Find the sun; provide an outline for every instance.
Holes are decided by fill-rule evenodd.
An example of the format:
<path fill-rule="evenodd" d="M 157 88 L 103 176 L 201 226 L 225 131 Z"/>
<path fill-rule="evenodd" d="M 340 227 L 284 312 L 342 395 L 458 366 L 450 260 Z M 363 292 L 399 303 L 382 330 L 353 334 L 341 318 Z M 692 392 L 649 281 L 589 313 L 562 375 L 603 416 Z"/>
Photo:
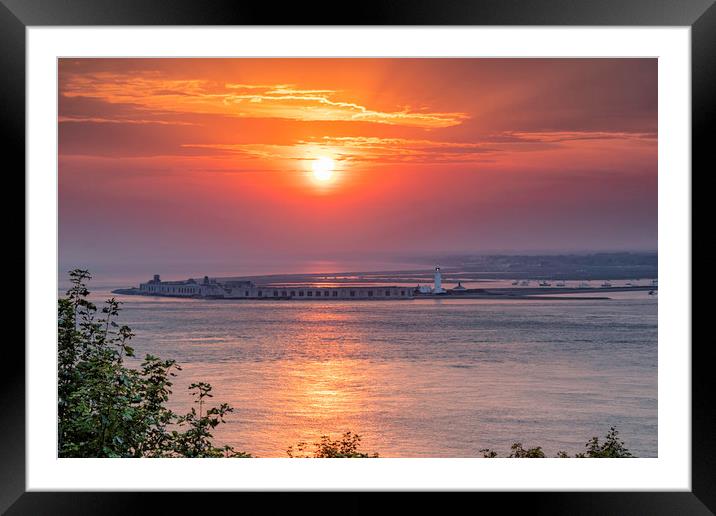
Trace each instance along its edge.
<path fill-rule="evenodd" d="M 332 181 L 335 164 L 333 159 L 327 157 L 320 157 L 312 161 L 313 179 L 320 183 L 326 183 Z"/>

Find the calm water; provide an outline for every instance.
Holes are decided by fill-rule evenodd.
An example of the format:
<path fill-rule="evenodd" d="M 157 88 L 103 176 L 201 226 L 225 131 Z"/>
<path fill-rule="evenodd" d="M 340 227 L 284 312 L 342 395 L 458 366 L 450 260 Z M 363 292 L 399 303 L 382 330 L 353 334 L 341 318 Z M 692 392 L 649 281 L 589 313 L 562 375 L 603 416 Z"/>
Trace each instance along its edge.
<path fill-rule="evenodd" d="M 124 304 L 120 319 L 134 329 L 137 354 L 151 353 L 177 360 L 183 367 L 175 383 L 173 409 L 186 410 L 190 403 L 185 386 L 194 381 L 209 381 L 214 387 L 214 401 L 230 403 L 236 410 L 216 433 L 217 440 L 258 456 L 284 456 L 289 445 L 351 430 L 362 435 L 364 449 L 388 457 L 475 457 L 481 448 L 492 447 L 505 455 L 513 441 L 543 446 L 549 456 L 560 450 L 579 453 L 592 435 L 604 436 L 610 425 L 616 425 L 629 448 L 640 457 L 657 456 L 657 299 L 644 293 L 612 294 L 615 299 L 598 301 L 530 301 L 430 300 L 365 302 L 189 300 L 117 296 Z M 111 297 L 107 288 L 92 294 L 97 299 Z"/>

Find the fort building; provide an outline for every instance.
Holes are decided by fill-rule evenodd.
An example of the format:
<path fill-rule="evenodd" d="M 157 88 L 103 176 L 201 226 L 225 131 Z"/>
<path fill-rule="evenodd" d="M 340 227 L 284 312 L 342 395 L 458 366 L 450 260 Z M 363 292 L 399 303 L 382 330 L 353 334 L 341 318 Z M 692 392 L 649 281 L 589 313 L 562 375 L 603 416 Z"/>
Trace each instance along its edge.
<path fill-rule="evenodd" d="M 251 281 L 245 280 L 232 280 L 220 281 L 206 277 L 201 281 L 190 279 L 183 281 L 162 281 L 159 275 L 154 275 L 153 279 L 140 284 L 137 294 L 176 297 L 190 297 L 236 299 L 297 299 L 301 300 L 356 299 L 408 299 L 414 296 L 414 287 L 406 286 L 332 286 L 328 287 L 318 286 L 313 287 L 305 286 L 258 285 Z"/>

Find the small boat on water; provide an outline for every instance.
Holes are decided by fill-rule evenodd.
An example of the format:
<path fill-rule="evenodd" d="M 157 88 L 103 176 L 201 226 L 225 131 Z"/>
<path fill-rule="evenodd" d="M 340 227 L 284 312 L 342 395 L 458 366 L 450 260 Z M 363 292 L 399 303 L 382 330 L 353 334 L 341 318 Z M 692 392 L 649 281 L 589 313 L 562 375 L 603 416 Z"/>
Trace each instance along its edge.
<path fill-rule="evenodd" d="M 627 281 L 625 285 L 629 287 L 633 286 L 633 283 L 631 281 Z"/>
<path fill-rule="evenodd" d="M 519 281 L 517 280 L 516 280 L 511 283 L 514 287 L 514 285 L 518 285 L 519 283 Z"/>
<path fill-rule="evenodd" d="M 612 287 L 612 284 L 607 280 L 605 280 L 601 285 L 602 288 L 607 288 Z"/>
<path fill-rule="evenodd" d="M 543 281 L 539 282 L 539 286 L 542 287 L 547 287 L 551 286 L 551 284 L 545 280 L 546 281 Z"/>
<path fill-rule="evenodd" d="M 657 291 L 655 290 L 651 290 L 647 293 L 651 296 L 657 295 Z"/>

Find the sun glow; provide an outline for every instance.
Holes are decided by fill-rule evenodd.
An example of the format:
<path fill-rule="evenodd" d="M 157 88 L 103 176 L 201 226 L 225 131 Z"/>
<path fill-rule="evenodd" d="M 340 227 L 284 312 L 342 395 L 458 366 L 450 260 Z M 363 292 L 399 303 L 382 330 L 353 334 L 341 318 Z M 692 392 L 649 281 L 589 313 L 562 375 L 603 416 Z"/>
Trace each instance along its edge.
<path fill-rule="evenodd" d="M 325 157 L 316 158 L 312 163 L 313 179 L 320 183 L 325 183 L 329 182 L 333 179 L 333 175 L 335 164 L 331 158 Z"/>

